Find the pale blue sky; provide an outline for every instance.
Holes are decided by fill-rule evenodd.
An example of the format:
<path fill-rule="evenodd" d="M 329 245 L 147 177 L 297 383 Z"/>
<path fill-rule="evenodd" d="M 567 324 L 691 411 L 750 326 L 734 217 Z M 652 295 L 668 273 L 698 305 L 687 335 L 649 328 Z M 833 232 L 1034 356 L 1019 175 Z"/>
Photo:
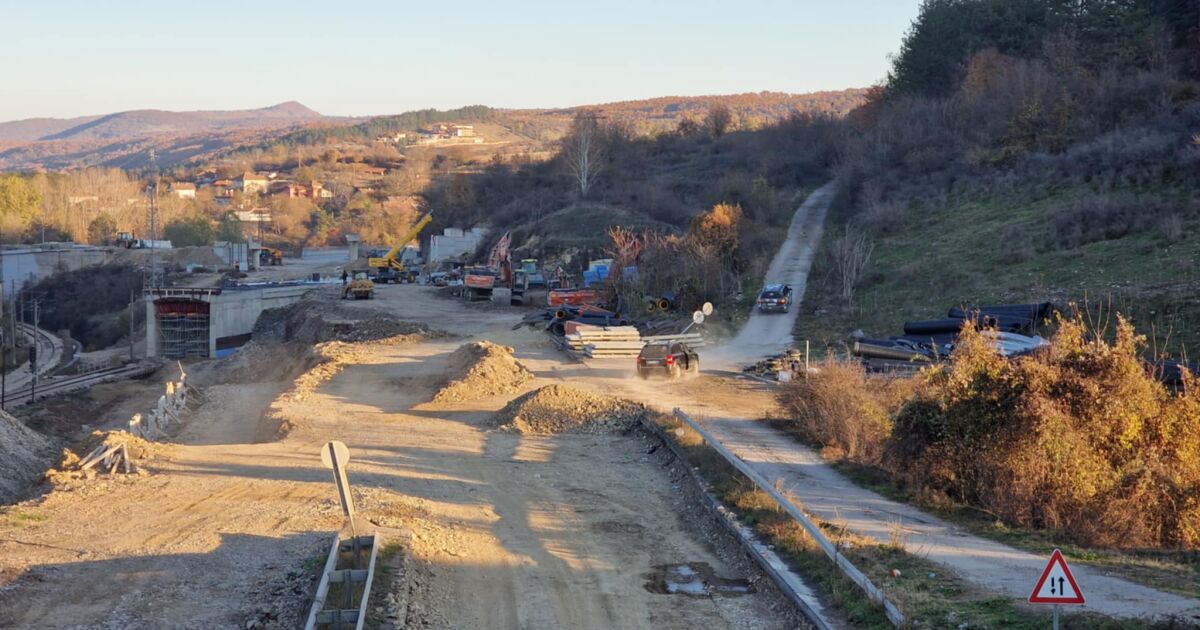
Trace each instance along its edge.
<path fill-rule="evenodd" d="M 255 108 L 293 99 L 330 115 L 365 115 L 479 104 L 501 107 L 555 107 L 671 95 L 697 95 L 761 91 L 805 92 L 867 86 L 885 77 L 888 61 L 916 13 L 919 0 L 746 0 L 739 2 L 655 0 L 407 2 L 402 0 L 270 1 L 0 0 L 0 120 L 47 116 L 62 117 L 145 108 L 181 110 Z"/>

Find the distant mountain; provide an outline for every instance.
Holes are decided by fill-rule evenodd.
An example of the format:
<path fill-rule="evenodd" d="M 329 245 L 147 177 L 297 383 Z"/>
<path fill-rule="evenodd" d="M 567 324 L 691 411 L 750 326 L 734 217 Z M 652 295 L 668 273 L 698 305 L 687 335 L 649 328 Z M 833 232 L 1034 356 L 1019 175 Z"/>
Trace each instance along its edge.
<path fill-rule="evenodd" d="M 629 122 L 635 133 L 649 134 L 674 129 L 683 118 L 700 118 L 716 105 L 728 107 L 742 125 L 752 128 L 775 123 L 796 112 L 843 116 L 866 101 L 867 90 L 849 89 L 840 91 L 797 94 L 771 92 L 685 97 L 669 97 L 562 108 L 501 110 L 482 106 L 470 106 L 450 111 L 422 110 L 395 115 L 357 118 L 327 117 L 293 101 L 255 110 L 175 112 L 158 110 L 135 110 L 99 116 L 64 119 L 43 118 L 0 123 L 0 170 L 63 170 L 95 166 L 137 169 L 148 165 L 152 150 L 160 167 L 200 163 L 239 152 L 267 149 L 278 145 L 308 145 L 332 142 L 369 143 L 380 134 L 414 130 L 432 122 L 489 123 L 523 140 L 529 151 L 544 151 L 566 132 L 577 112 L 588 111 Z"/>
<path fill-rule="evenodd" d="M 262 129 L 283 127 L 323 119 L 322 115 L 293 100 L 266 108 L 250 110 L 176 112 L 161 110 L 133 110 L 103 115 L 64 119 L 42 118 L 0 123 L 0 141 L 55 141 L 68 140 L 77 142 L 131 140 L 164 134 L 188 135 L 239 129 Z"/>

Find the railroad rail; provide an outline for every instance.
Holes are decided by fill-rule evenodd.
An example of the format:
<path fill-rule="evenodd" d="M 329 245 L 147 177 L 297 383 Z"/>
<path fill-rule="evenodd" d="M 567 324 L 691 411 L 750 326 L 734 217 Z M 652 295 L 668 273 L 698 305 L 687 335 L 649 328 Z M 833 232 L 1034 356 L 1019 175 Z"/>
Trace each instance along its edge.
<path fill-rule="evenodd" d="M 16 389 L 5 391 L 5 406 L 23 405 L 33 401 L 35 397 L 39 399 L 49 396 L 87 388 L 103 382 L 145 375 L 157 369 L 151 364 L 133 364 L 102 369 L 84 374 L 46 378 L 40 381 L 35 388 L 29 383 Z"/>

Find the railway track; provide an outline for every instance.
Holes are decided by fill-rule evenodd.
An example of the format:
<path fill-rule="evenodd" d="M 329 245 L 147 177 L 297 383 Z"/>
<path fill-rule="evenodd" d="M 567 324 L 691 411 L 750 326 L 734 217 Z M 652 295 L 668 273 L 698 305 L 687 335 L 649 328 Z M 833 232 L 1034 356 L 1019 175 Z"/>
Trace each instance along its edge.
<path fill-rule="evenodd" d="M 35 399 L 82 389 L 104 382 L 143 375 L 153 371 L 155 366 L 142 364 L 134 364 L 103 369 L 84 374 L 55 377 L 47 377 L 39 381 L 35 388 L 31 381 L 16 389 L 8 389 L 4 394 L 4 406 L 23 405 Z"/>

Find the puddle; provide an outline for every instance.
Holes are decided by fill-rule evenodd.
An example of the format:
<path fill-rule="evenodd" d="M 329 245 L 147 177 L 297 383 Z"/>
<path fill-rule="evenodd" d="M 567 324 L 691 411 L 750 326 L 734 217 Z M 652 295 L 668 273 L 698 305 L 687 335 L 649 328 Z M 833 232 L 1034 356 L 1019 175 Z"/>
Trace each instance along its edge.
<path fill-rule="evenodd" d="M 754 587 L 745 579 L 736 579 L 717 576 L 709 564 L 699 562 L 685 564 L 659 565 L 644 576 L 647 580 L 644 587 L 647 591 L 660 594 L 676 594 L 694 597 L 727 596 L 739 596 L 755 592 Z"/>

